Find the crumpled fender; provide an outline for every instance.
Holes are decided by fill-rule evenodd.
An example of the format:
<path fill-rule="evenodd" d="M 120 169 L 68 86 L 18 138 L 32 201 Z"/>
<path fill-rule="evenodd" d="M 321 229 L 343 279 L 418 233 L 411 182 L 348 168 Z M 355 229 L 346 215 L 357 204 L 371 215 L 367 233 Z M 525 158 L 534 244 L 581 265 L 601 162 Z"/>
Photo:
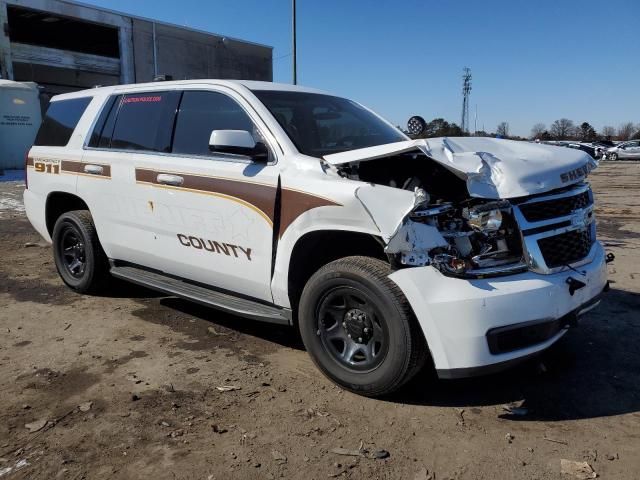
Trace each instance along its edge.
<path fill-rule="evenodd" d="M 436 247 L 449 245 L 436 227 L 422 223 L 412 221 L 408 216 L 413 210 L 427 202 L 423 192 L 419 189 L 414 192 L 372 184 L 368 184 L 357 188 L 355 195 L 362 204 L 379 230 L 382 238 L 386 245 L 385 252 L 392 254 L 402 254 L 413 257 L 407 261 L 411 264 L 425 262 L 428 251 Z"/>
<path fill-rule="evenodd" d="M 391 237 L 398 229 L 404 217 L 412 211 L 416 205 L 416 198 L 414 193 L 409 191 L 375 184 L 367 184 L 357 188 L 355 192 L 356 198 L 360 201 L 367 212 L 380 232 L 385 243 L 388 243 Z"/>

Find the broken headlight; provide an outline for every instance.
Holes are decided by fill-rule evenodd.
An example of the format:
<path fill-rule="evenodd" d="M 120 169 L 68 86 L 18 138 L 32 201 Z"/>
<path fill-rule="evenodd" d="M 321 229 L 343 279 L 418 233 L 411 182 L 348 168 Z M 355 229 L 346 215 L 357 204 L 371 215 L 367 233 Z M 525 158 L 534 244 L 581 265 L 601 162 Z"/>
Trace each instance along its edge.
<path fill-rule="evenodd" d="M 476 231 L 488 233 L 489 232 L 495 232 L 499 230 L 502 223 L 502 215 L 501 211 L 497 209 L 493 209 L 486 211 L 478 211 L 474 209 L 470 209 L 467 213 L 467 221 L 470 227 Z"/>
<path fill-rule="evenodd" d="M 506 200 L 482 202 L 475 200 L 469 200 L 464 207 L 449 203 L 423 204 L 412 212 L 406 219 L 397 236 L 388 244 L 387 253 L 400 253 L 398 259 L 401 264 L 414 266 L 425 265 L 432 265 L 445 274 L 467 277 L 491 275 L 516 271 L 524 267 L 522 260 L 522 249 L 519 230 L 512 215 L 510 203 Z"/>
<path fill-rule="evenodd" d="M 462 209 L 462 216 L 466 219 L 469 226 L 474 230 L 479 232 L 488 233 L 498 232 L 502 226 L 503 218 L 502 210 L 510 211 L 510 205 L 507 200 L 489 202 Z"/>

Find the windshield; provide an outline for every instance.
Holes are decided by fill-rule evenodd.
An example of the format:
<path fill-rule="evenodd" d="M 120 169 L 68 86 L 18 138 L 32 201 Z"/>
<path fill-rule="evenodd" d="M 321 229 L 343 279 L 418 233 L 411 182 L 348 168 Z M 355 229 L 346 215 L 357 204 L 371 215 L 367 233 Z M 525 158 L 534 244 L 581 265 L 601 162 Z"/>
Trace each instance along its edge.
<path fill-rule="evenodd" d="M 361 148 L 408 140 L 406 136 L 363 107 L 349 100 L 328 95 L 302 92 L 255 90 L 253 92 L 272 114 L 301 153 L 316 157 Z"/>

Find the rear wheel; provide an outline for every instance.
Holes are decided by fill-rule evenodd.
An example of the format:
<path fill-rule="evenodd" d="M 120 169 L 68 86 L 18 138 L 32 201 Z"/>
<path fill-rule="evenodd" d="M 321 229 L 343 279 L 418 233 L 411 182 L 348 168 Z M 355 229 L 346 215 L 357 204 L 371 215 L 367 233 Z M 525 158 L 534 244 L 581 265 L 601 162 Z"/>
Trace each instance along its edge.
<path fill-rule="evenodd" d="M 56 221 L 52 235 L 54 258 L 57 270 L 63 281 L 71 288 L 81 293 L 95 293 L 104 287 L 109 277 L 108 268 L 108 260 L 100 245 L 95 227 L 90 213 L 85 210 L 77 210 L 64 213 Z"/>
<path fill-rule="evenodd" d="M 386 263 L 377 259 L 366 257 L 347 257 L 327 264 L 312 276 L 305 287 L 300 301 L 299 320 L 301 335 L 307 349 L 313 360 L 323 373 L 336 383 L 352 392 L 368 396 L 379 396 L 388 394 L 401 387 L 421 369 L 427 357 L 426 343 L 408 302 L 396 284 L 388 278 L 392 268 Z"/>

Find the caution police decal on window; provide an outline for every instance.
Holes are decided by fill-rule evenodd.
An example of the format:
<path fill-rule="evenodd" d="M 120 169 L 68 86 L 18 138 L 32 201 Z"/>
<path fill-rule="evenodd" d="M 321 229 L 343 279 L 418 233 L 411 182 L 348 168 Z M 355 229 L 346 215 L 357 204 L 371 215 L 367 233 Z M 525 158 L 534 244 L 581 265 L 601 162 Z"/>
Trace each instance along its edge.
<path fill-rule="evenodd" d="M 162 101 L 162 96 L 143 96 L 139 97 L 126 97 L 122 100 L 124 104 L 133 103 L 149 103 L 158 102 Z"/>

